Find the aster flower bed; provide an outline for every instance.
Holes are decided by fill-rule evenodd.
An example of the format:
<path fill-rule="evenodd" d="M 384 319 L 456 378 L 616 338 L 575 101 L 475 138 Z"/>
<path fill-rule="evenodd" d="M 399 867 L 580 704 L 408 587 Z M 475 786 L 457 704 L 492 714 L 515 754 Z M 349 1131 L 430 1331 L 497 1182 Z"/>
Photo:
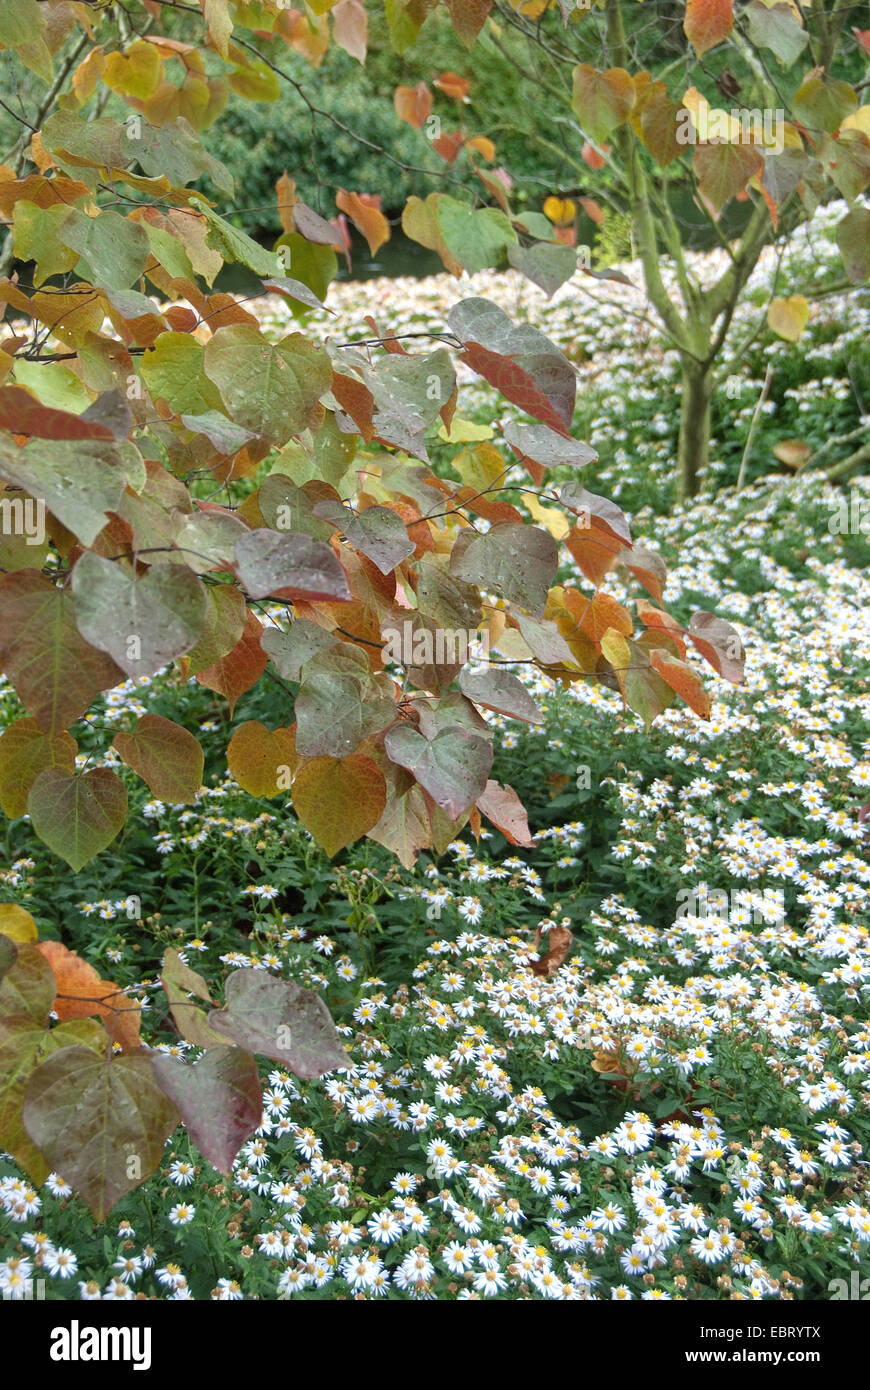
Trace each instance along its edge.
<path fill-rule="evenodd" d="M 280 802 L 257 802 L 234 785 L 217 759 L 226 713 L 207 690 L 158 676 L 107 697 L 93 744 L 147 709 L 200 725 L 208 756 L 205 788 L 192 808 L 146 802 L 111 857 L 73 876 L 30 837 L 26 819 L 10 826 L 0 896 L 29 908 L 46 935 L 61 935 L 142 1001 L 145 1040 L 166 1052 L 196 1054 L 174 1038 L 154 984 L 163 949 L 172 944 L 217 987 L 235 967 L 254 966 L 319 990 L 338 1022 L 354 1066 L 312 1083 L 267 1070 L 264 1121 L 226 1178 L 212 1170 L 178 1130 L 160 1171 L 98 1227 L 56 1173 L 36 1192 L 12 1162 L 0 1157 L 0 1287 L 12 1299 L 43 1278 L 48 1299 L 340 1299 L 825 1299 L 832 1280 L 868 1269 L 869 861 L 864 813 L 870 798 L 870 583 L 866 537 L 833 535 L 827 524 L 840 495 L 811 475 L 767 478 L 741 493 L 726 491 L 663 519 L 641 504 L 636 461 L 613 455 L 609 463 L 637 499 L 632 529 L 678 557 L 664 598 L 673 612 L 707 603 L 739 627 L 747 652 L 747 684 L 736 692 L 716 681 L 710 722 L 670 710 L 648 734 L 607 689 L 533 683 L 546 723 L 535 729 L 500 718 L 496 776 L 518 789 L 538 833 L 534 850 L 516 850 L 485 829 L 404 871 L 371 843 L 330 864 Z M 622 333 L 608 391 L 631 369 L 637 396 L 657 392 L 670 429 L 674 404 L 661 393 L 661 362 Z M 452 285 L 441 276 L 419 286 L 419 307 L 389 326 L 425 321 Z M 808 429 L 823 432 L 830 400 L 814 398 Z M 236 721 L 265 714 L 262 694 L 238 704 Z M 566 309 L 534 309 L 554 337 Z M 0 717 L 18 714 L 10 687 L 1 687 Z M 844 340 L 861 333 L 860 310 L 839 328 Z M 646 429 L 647 462 L 665 446 Z"/>

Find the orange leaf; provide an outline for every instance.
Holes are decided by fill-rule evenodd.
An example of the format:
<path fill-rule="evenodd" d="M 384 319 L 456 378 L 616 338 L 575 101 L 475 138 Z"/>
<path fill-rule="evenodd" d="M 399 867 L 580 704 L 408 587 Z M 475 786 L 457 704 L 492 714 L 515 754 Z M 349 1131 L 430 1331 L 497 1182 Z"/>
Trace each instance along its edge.
<path fill-rule="evenodd" d="M 596 200 L 588 197 L 581 197 L 579 200 L 581 206 L 593 222 L 598 225 L 602 224 L 605 220 L 606 214 Z"/>
<path fill-rule="evenodd" d="M 101 1017 L 112 1040 L 119 1043 L 125 1052 L 139 1049 L 141 1008 L 137 1001 L 124 995 L 114 983 L 103 980 L 91 965 L 58 941 L 37 942 L 37 948 L 48 962 L 55 976 L 58 992 L 53 1008 L 61 1022 L 96 1015 Z"/>
<path fill-rule="evenodd" d="M 722 42 L 732 31 L 734 20 L 732 0 L 687 0 L 683 29 L 699 57 L 707 51 Z"/>
<path fill-rule="evenodd" d="M 285 728 L 270 731 L 259 721 L 251 720 L 243 723 L 235 731 L 227 747 L 227 760 L 230 773 L 240 786 L 254 796 L 274 797 L 283 791 L 288 791 L 299 761 L 295 745 L 295 729 Z"/>
<path fill-rule="evenodd" d="M 496 156 L 496 148 L 493 142 L 488 137 L 482 136 L 476 136 L 469 139 L 466 143 L 466 149 L 473 149 L 482 154 L 488 163 L 492 163 Z"/>
<path fill-rule="evenodd" d="M 614 564 L 616 559 L 623 549 L 622 543 L 601 531 L 579 526 L 574 528 L 564 537 L 564 543 L 575 560 L 584 576 L 597 586 Z"/>
<path fill-rule="evenodd" d="M 296 185 L 294 180 L 290 178 L 285 170 L 276 182 L 276 191 L 278 203 L 278 210 L 283 232 L 289 234 L 296 231 L 293 210 L 296 200 Z"/>
<path fill-rule="evenodd" d="M 394 94 L 394 105 L 399 118 L 418 129 L 421 127 L 431 113 L 433 105 L 433 96 L 425 82 L 420 81 L 415 88 L 404 86 L 396 87 Z"/>
<path fill-rule="evenodd" d="M 448 97 L 458 101 L 464 101 L 467 96 L 469 88 L 469 81 L 454 72 L 450 71 L 441 74 L 432 84 Z"/>
<path fill-rule="evenodd" d="M 701 719 L 709 720 L 711 711 L 711 700 L 698 675 L 685 663 L 659 649 L 653 649 L 650 654 L 651 665 L 666 682 Z"/>
<path fill-rule="evenodd" d="M 535 961 L 530 962 L 530 967 L 535 974 L 543 976 L 554 975 L 565 961 L 573 943 L 573 935 L 566 927 L 558 926 L 551 929 L 548 935 L 549 949 L 546 955 Z M 533 945 L 536 951 L 540 942 L 542 930 L 539 926 Z"/>
<path fill-rule="evenodd" d="M 373 760 L 361 754 L 354 754 L 342 760 L 320 756 L 303 763 L 294 781 L 293 806 L 301 823 L 324 849 L 330 858 L 373 828 L 380 820 L 386 807 L 386 784 L 383 774 Z"/>
<path fill-rule="evenodd" d="M 211 666 L 199 671 L 196 675 L 196 682 L 221 694 L 228 700 L 231 714 L 240 695 L 252 687 L 266 668 L 267 658 L 260 644 L 260 635 L 264 627 L 253 612 L 247 609 L 244 629 L 241 637 L 232 650 Z"/>
<path fill-rule="evenodd" d="M 346 214 L 366 239 L 372 256 L 375 256 L 378 250 L 390 237 L 390 229 L 388 221 L 380 209 L 380 195 L 349 193 L 342 188 L 336 196 L 336 206 Z"/>
<path fill-rule="evenodd" d="M 633 624 L 630 614 L 616 599 L 605 593 L 595 593 L 581 610 L 581 615 L 578 619 L 580 630 L 598 643 L 608 628 L 615 628 L 622 636 L 630 636 L 633 630 Z M 574 603 L 570 607 L 566 601 L 566 606 L 572 611 Z"/>
<path fill-rule="evenodd" d="M 433 148 L 448 165 L 453 165 L 465 141 L 465 137 L 462 131 L 458 130 L 450 133 L 445 133 L 431 143 Z"/>
<path fill-rule="evenodd" d="M 594 170 L 598 170 L 605 164 L 606 160 L 605 155 L 609 151 L 609 147 L 601 145 L 602 154 L 589 142 L 585 141 L 581 151 L 581 157 L 588 166 Z"/>

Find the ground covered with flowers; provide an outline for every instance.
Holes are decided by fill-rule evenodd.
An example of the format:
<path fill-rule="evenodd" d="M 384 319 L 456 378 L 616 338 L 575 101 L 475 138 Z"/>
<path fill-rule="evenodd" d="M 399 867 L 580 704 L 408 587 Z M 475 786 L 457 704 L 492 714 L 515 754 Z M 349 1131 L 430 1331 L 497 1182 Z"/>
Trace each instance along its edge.
<path fill-rule="evenodd" d="M 828 1298 L 832 1280 L 870 1274 L 870 1034 L 866 1005 L 870 976 L 868 809 L 870 794 L 870 538 L 829 528 L 842 496 L 814 473 L 784 476 L 760 435 L 747 489 L 722 491 L 665 514 L 677 405 L 666 353 L 645 333 L 627 334 L 617 309 L 591 308 L 582 328 L 564 292 L 549 305 L 507 276 L 490 278 L 485 291 L 514 309 L 514 299 L 554 338 L 593 345 L 597 362 L 577 432 L 601 449 L 597 480 L 632 509 L 633 530 L 672 560 L 665 602 L 678 617 L 709 606 L 739 627 L 747 652 L 747 683 L 737 691 L 714 679 L 711 721 L 669 710 L 649 733 L 606 688 L 533 683 L 547 722 L 535 729 L 499 717 L 495 777 L 514 786 L 529 809 L 536 848 L 517 852 L 487 829 L 406 870 L 370 842 L 329 863 L 280 801 L 257 802 L 233 784 L 219 758 L 228 728 L 226 709 L 208 690 L 166 674 L 110 693 L 81 754 L 111 764 L 110 734 L 148 709 L 200 727 L 207 752 L 206 785 L 192 808 L 143 800 L 119 842 L 77 876 L 32 838 L 26 818 L 7 825 L 0 898 L 29 908 L 45 936 L 60 936 L 143 1002 L 143 1034 L 155 1048 L 196 1055 L 173 1037 L 155 974 L 169 944 L 219 989 L 230 969 L 251 965 L 318 989 L 340 1026 L 353 1066 L 312 1083 L 267 1069 L 264 1120 L 226 1178 L 209 1167 L 179 1129 L 167 1145 L 164 1167 L 98 1227 L 56 1173 L 38 1191 L 0 1154 L 0 1290 L 21 1298 L 42 1278 L 47 1299 L 782 1299 Z M 785 373 L 815 369 L 815 389 L 774 402 L 766 427 L 817 442 L 839 429 L 867 330 L 867 308 L 828 297 L 815 315 L 798 367 L 789 344 L 761 345 Z M 439 277 L 419 284 L 343 286 L 330 301 L 350 334 L 375 307 L 383 326 L 410 332 L 457 296 L 455 282 Z M 747 401 L 728 398 L 736 418 L 714 472 L 729 477 L 760 383 L 747 375 Z M 284 714 L 279 689 L 241 699 L 233 721 Z M 563 964 L 550 974 L 541 960 L 566 928 L 573 938 Z M 13 691 L 1 686 L 0 719 L 19 714 Z M 736 335 L 751 329 L 758 311 L 749 301 Z M 486 420 L 487 394 L 479 388 L 474 414 Z M 870 479 L 853 483 L 870 511 Z"/>

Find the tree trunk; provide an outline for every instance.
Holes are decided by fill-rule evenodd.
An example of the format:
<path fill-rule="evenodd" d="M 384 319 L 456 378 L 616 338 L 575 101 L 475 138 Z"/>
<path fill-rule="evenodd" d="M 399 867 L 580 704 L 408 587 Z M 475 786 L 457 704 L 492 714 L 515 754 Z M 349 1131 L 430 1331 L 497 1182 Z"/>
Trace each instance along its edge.
<path fill-rule="evenodd" d="M 711 408 L 712 380 L 710 372 L 698 366 L 694 360 L 683 362 L 682 387 L 678 448 L 678 500 L 686 500 L 696 495 L 709 461 L 709 440 L 711 424 Z"/>

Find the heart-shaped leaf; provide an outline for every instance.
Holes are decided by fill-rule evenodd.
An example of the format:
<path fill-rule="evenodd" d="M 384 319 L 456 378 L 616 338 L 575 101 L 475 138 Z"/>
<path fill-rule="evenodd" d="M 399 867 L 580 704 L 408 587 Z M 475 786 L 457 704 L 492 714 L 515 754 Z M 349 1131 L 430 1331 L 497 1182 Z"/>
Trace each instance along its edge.
<path fill-rule="evenodd" d="M 193 801 L 202 786 L 204 759 L 202 748 L 192 733 L 173 721 L 154 714 L 145 714 L 139 720 L 133 732 L 118 732 L 112 745 L 127 765 L 145 780 L 154 796 L 171 804 L 179 804 Z"/>
<path fill-rule="evenodd" d="M 230 976 L 226 988 L 224 1009 L 210 1014 L 208 1020 L 210 1026 L 244 1048 L 282 1063 L 302 1079 L 311 1079 L 332 1070 L 350 1066 L 350 1061 L 325 1004 L 313 991 L 301 988 L 295 982 L 278 979 L 263 972 L 240 968 Z"/>
<path fill-rule="evenodd" d="M 206 593 L 200 580 L 186 567 L 175 565 L 156 565 L 141 577 L 134 577 L 115 563 L 91 552 L 85 552 L 73 569 L 72 588 L 76 603 L 76 619 L 80 633 L 92 645 L 109 654 L 120 668 L 130 677 L 152 675 L 174 659 L 191 650 L 203 632 L 207 612 Z"/>
<path fill-rule="evenodd" d="M 117 665 L 101 650 L 85 641 L 76 624 L 77 606 L 70 591 L 59 588 L 33 569 L 0 576 L 0 662 L 21 700 L 43 731 L 57 735 L 82 715 L 99 692 L 117 684 L 122 676 Z"/>
<path fill-rule="evenodd" d="M 303 533 L 282 533 L 264 528 L 249 532 L 236 543 L 235 560 L 240 583 L 251 598 L 261 598 L 280 592 L 282 596 L 311 600 L 350 600 L 351 595 L 342 566 L 330 546 Z"/>
<path fill-rule="evenodd" d="M 117 1203 L 158 1168 L 166 1140 L 178 1124 L 179 1113 L 153 1076 L 149 1057 L 145 1053 L 122 1054 L 106 1060 L 87 1047 L 73 1045 L 63 1048 L 38 1066 L 28 1082 L 22 1113 L 25 1130 L 52 1169 L 62 1172 L 77 1193 L 85 1200 L 96 1222 L 102 1222 Z"/>
<path fill-rule="evenodd" d="M 166 1054 L 151 1054 L 150 1060 L 153 1072 L 161 1089 L 177 1107 L 193 1143 L 212 1166 L 226 1175 L 230 1172 L 233 1160 L 244 1142 L 261 1123 L 263 1106 L 260 1080 L 256 1061 L 252 1054 L 244 1049 L 225 1045 L 210 1048 L 193 1066 Z"/>
<path fill-rule="evenodd" d="M 302 824 L 331 857 L 366 833 L 380 820 L 386 806 L 386 784 L 383 774 L 372 759 L 361 755 L 353 755 L 341 760 L 325 757 L 316 758 L 300 766 L 293 785 L 293 806 Z"/>
<path fill-rule="evenodd" d="M 407 723 L 389 730 L 385 738 L 385 748 L 391 760 L 411 772 L 436 803 L 455 819 L 466 813 L 484 791 L 493 758 L 493 747 L 486 738 L 457 726 L 439 732 L 429 741 Z"/>
<path fill-rule="evenodd" d="M 77 776 L 62 768 L 51 768 L 39 774 L 31 788 L 28 799 L 28 810 L 36 835 L 77 872 L 112 842 L 124 826 L 128 807 L 126 790 L 122 781 L 109 768 L 97 768 Z"/>

